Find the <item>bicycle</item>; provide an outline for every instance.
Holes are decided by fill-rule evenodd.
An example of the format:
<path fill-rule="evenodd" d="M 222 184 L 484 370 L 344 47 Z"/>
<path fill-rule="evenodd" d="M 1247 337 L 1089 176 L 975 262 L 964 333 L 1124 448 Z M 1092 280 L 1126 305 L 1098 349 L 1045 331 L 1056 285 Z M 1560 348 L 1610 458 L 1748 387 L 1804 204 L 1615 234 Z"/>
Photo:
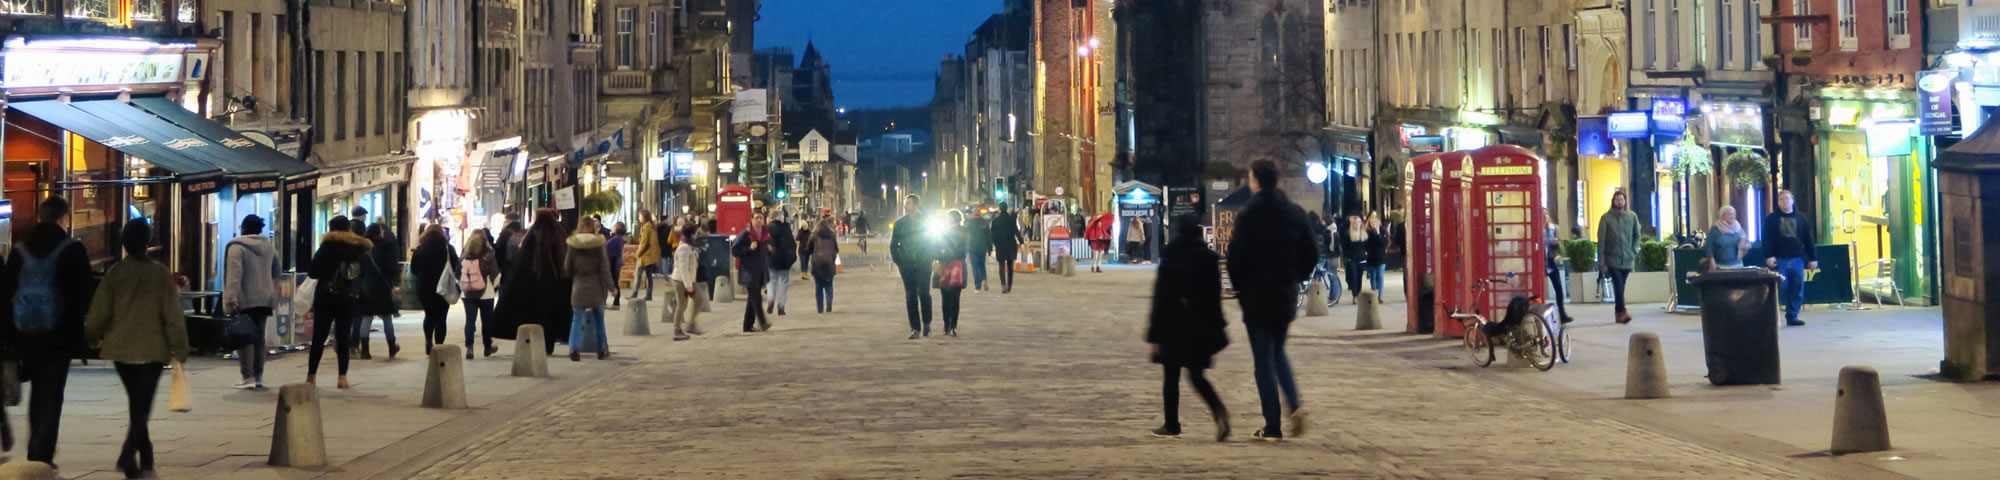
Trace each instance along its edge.
<path fill-rule="evenodd" d="M 1341 285 L 1334 271 L 1325 268 L 1324 262 L 1316 265 L 1311 277 L 1305 282 L 1301 283 L 1299 291 L 1299 306 L 1303 307 L 1306 301 L 1310 299 L 1310 284 L 1313 279 L 1320 279 L 1327 289 L 1326 304 L 1329 308 L 1337 306 L 1342 294 Z"/>
<path fill-rule="evenodd" d="M 1520 321 L 1505 333 L 1502 344 L 1511 354 L 1523 359 L 1540 371 L 1548 371 L 1559 361 L 1568 363 L 1570 350 L 1566 329 L 1546 316 L 1549 305 L 1542 303 L 1540 295 L 1523 299 L 1528 303 L 1521 315 Z M 1449 317 L 1465 323 L 1464 345 L 1476 365 L 1489 367 L 1497 357 L 1494 352 L 1495 342 L 1489 337 L 1488 326 L 1497 325 L 1476 310 L 1472 312 L 1452 312 Z M 1473 288 L 1473 297 L 1477 298 L 1495 283 L 1510 282 L 1516 275 L 1509 273 L 1502 277 L 1477 280 Z"/>

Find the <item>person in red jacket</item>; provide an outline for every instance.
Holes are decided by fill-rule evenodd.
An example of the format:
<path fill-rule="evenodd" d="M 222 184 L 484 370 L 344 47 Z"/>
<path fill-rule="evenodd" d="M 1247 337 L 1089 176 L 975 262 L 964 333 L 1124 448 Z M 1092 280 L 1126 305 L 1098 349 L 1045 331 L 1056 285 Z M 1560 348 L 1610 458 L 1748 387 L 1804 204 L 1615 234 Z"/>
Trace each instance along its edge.
<path fill-rule="evenodd" d="M 1111 231 L 1112 225 L 1115 220 L 1112 214 L 1104 213 L 1092 218 L 1088 223 L 1085 230 L 1085 237 L 1095 253 L 1092 266 L 1093 272 L 1102 273 L 1101 265 L 1103 259 L 1107 254 L 1112 238 Z"/>

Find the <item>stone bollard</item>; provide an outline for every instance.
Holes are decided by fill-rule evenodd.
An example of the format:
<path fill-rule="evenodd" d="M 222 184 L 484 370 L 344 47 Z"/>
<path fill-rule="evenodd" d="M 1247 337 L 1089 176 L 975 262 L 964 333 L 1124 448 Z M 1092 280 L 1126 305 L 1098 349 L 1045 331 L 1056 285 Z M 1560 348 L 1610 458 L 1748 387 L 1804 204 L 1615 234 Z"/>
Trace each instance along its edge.
<path fill-rule="evenodd" d="M 24 461 L 13 461 L 0 464 L 0 480 L 55 480 L 59 478 L 51 465 L 42 462 Z"/>
<path fill-rule="evenodd" d="M 681 305 L 681 291 L 677 288 L 668 288 L 669 291 L 664 294 L 664 299 L 667 303 L 663 309 L 663 314 L 661 318 L 662 323 L 672 323 L 673 319 L 679 314 L 678 309 Z"/>
<path fill-rule="evenodd" d="M 630 336 L 650 336 L 648 321 L 647 302 L 640 300 L 635 300 L 625 303 L 629 306 L 625 313 L 627 322 L 624 334 Z"/>
<path fill-rule="evenodd" d="M 724 304 L 733 303 L 737 285 L 732 277 L 716 277 L 713 282 L 715 286 L 715 292 L 713 302 Z"/>
<path fill-rule="evenodd" d="M 1652 333 L 1636 333 L 1630 336 L 1629 344 L 1625 399 L 1644 399 L 1667 398 L 1670 394 L 1663 354 L 1659 337 Z"/>
<path fill-rule="evenodd" d="M 700 290 L 695 296 L 694 304 L 700 313 L 708 313 L 712 312 L 712 298 L 714 289 L 712 285 L 704 284 L 698 287 Z"/>
<path fill-rule="evenodd" d="M 1065 277 L 1074 277 L 1076 273 L 1077 265 L 1076 257 L 1066 255 L 1062 257 L 1060 265 L 1061 274 Z"/>
<path fill-rule="evenodd" d="M 420 406 L 426 408 L 437 408 L 456 409 L 469 407 L 466 398 L 462 347 L 454 344 L 435 346 L 428 361 L 427 376 Z"/>
<path fill-rule="evenodd" d="M 1324 317 L 1329 315 L 1329 309 L 1326 302 L 1327 292 L 1325 283 L 1317 278 L 1310 282 L 1305 296 L 1302 300 L 1306 317 Z"/>
<path fill-rule="evenodd" d="M 328 463 L 322 426 L 320 405 L 315 385 L 306 383 L 295 383 L 281 386 L 270 452 L 267 463 L 271 465 L 298 468 L 322 467 Z"/>
<path fill-rule="evenodd" d="M 1847 366 L 1840 369 L 1835 409 L 1831 452 L 1837 454 L 1883 451 L 1891 448 L 1885 405 L 1881 390 L 1879 374 L 1874 368 L 1862 366 Z"/>
<path fill-rule="evenodd" d="M 547 354 L 544 343 L 548 340 L 544 337 L 543 326 L 536 324 L 518 326 L 514 361 L 511 375 L 519 377 L 548 377 Z"/>
<path fill-rule="evenodd" d="M 1379 310 L 1380 300 L 1375 292 L 1365 290 L 1356 295 L 1357 313 L 1355 330 L 1376 330 L 1382 328 Z"/>

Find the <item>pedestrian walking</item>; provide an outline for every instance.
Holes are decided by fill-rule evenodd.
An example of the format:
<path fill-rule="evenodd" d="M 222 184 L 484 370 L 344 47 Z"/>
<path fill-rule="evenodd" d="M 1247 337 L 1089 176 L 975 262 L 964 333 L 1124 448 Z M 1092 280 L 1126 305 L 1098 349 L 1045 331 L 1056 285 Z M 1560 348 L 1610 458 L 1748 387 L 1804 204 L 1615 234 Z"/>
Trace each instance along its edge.
<path fill-rule="evenodd" d="M 833 283 L 838 270 L 839 242 L 836 233 L 836 227 L 831 220 L 822 222 L 819 228 L 814 229 L 814 237 L 802 247 L 804 255 L 808 260 L 814 287 L 815 304 L 818 313 L 829 313 L 833 311 Z"/>
<path fill-rule="evenodd" d="M 975 293 L 987 291 L 986 258 L 993 248 L 991 224 L 980 211 L 974 211 L 971 218 L 966 223 L 965 234 L 962 240 L 965 246 L 970 283 Z"/>
<path fill-rule="evenodd" d="M 806 251 L 813 238 L 813 234 L 817 221 L 812 215 L 802 215 L 798 221 L 794 239 L 795 257 L 795 262 L 801 275 L 799 280 L 804 281 L 810 278 L 810 268 L 809 253 Z"/>
<path fill-rule="evenodd" d="M 466 344 L 466 359 L 473 359 L 475 333 L 483 331 L 482 340 L 484 356 L 490 357 L 499 350 L 493 343 L 493 312 L 497 290 L 495 287 L 500 269 L 486 229 L 478 229 L 468 236 L 461 258 L 463 268 L 459 271 L 461 296 L 465 309 L 464 333 Z M 482 320 L 488 324 L 479 329 Z"/>
<path fill-rule="evenodd" d="M 351 209 L 349 218 L 350 228 L 352 232 L 360 235 L 369 236 L 369 230 L 372 226 L 368 217 L 370 213 L 366 208 L 357 205 Z"/>
<path fill-rule="evenodd" d="M 353 324 L 367 316 L 395 309 L 384 276 L 376 267 L 370 255 L 373 245 L 371 241 L 350 231 L 346 217 L 336 217 L 328 222 L 329 232 L 321 237 L 319 249 L 314 255 L 307 275 L 317 283 L 311 308 L 312 316 L 307 383 L 316 384 L 316 375 L 328 338 L 333 337 L 338 369 L 338 389 L 350 388 L 346 376 L 355 338 Z"/>
<path fill-rule="evenodd" d="M 1306 415 L 1302 407 L 1289 360 L 1284 350 L 1289 328 L 1296 316 L 1300 284 L 1310 277 L 1317 254 L 1310 223 L 1302 210 L 1277 188 L 1278 165 L 1272 160 L 1259 160 L 1252 165 L 1248 183 L 1252 192 L 1251 200 L 1238 215 L 1227 253 L 1227 263 L 1232 284 L 1237 292 L 1253 355 L 1255 376 L 1265 422 L 1263 428 L 1253 433 L 1253 438 L 1268 441 L 1301 436 L 1306 431 Z M 1289 429 L 1280 433 L 1283 419 L 1289 419 Z"/>
<path fill-rule="evenodd" d="M 149 431 L 150 414 L 161 375 L 169 362 L 179 365 L 185 362 L 189 349 L 186 326 L 180 309 L 178 291 L 171 270 L 146 255 L 153 234 L 145 219 L 131 219 L 124 225 L 119 239 L 126 256 L 108 269 L 100 285 L 102 295 L 96 295 L 90 306 L 85 322 L 86 339 L 100 351 L 98 357 L 112 362 L 126 393 L 130 417 L 124 442 L 121 446 L 116 465 L 127 478 L 141 478 L 154 467 L 154 450 Z"/>
<path fill-rule="evenodd" d="M 606 238 L 601 234 L 603 230 L 595 218 L 587 218 L 582 221 L 575 233 L 566 240 L 568 248 L 563 270 L 572 281 L 571 299 L 572 317 L 569 337 L 571 361 L 580 361 L 582 351 L 594 350 L 598 360 L 607 359 L 610 354 L 604 321 L 606 297 L 614 291 L 616 274 L 608 258 Z"/>
<path fill-rule="evenodd" d="M 1574 319 L 1566 313 L 1566 279 L 1561 266 L 1565 259 L 1561 252 L 1557 225 L 1550 214 L 1545 211 L 1545 252 L 1546 274 L 1553 292 L 1557 311 L 1563 324 L 1573 323 Z"/>
<path fill-rule="evenodd" d="M 1132 217 L 1124 232 L 1124 241 L 1125 249 L 1129 262 L 1134 265 L 1146 263 L 1146 256 L 1143 250 L 1146 240 L 1145 224 L 1140 217 Z"/>
<path fill-rule="evenodd" d="M 556 292 L 572 292 L 571 279 L 565 274 L 564 263 L 567 257 L 566 235 L 556 209 L 545 207 L 537 210 L 533 221 L 514 255 L 514 265 L 504 274 L 495 314 L 499 316 L 502 329 L 492 332 L 495 338 L 514 339 L 519 326 L 533 324 L 543 326 L 545 353 L 552 355 L 556 342 L 567 342 L 573 313 L 570 303 Z"/>
<path fill-rule="evenodd" d="M 385 278 L 390 288 L 389 296 L 392 300 L 400 294 L 403 262 L 406 258 L 402 242 L 386 224 L 377 222 L 367 228 L 368 239 L 372 245 L 370 254 L 376 270 Z M 391 312 L 369 315 L 353 323 L 353 337 L 359 350 L 356 358 L 371 359 L 370 344 L 371 331 L 376 320 L 380 320 L 388 348 L 388 356 L 393 359 L 400 351 L 395 332 L 394 318 L 400 314 L 392 308 Z"/>
<path fill-rule="evenodd" d="M 525 235 L 526 231 L 518 214 L 509 213 L 503 228 L 493 240 L 492 247 L 501 272 L 507 272 L 512 265 L 510 256 L 517 251 L 521 240 Z"/>
<path fill-rule="evenodd" d="M 670 277 L 670 287 L 675 292 L 673 310 L 675 330 L 674 339 L 678 341 L 690 339 L 689 334 L 702 335 L 697 323 L 700 303 L 706 301 L 703 292 L 699 292 L 700 285 L 698 273 L 701 253 L 695 242 L 682 242 L 674 252 L 674 267 Z M 693 224 L 683 225 L 680 234 L 690 238 L 696 237 L 699 229 Z"/>
<path fill-rule="evenodd" d="M 1230 433 L 1229 417 L 1219 395 L 1202 373 L 1212 365 L 1212 357 L 1227 346 L 1226 319 L 1223 313 L 1220 256 L 1206 246 L 1198 218 L 1191 216 L 1177 219 L 1175 231 L 1162 257 L 1154 286 L 1146 338 L 1152 349 L 1152 361 L 1164 366 L 1163 393 L 1165 422 L 1152 434 L 1163 437 L 1176 437 L 1182 432 L 1179 420 L 1179 382 L 1181 371 L 1186 369 L 1190 383 L 1209 408 L 1217 428 L 1216 441 L 1225 441 Z"/>
<path fill-rule="evenodd" d="M 651 302 L 654 286 L 654 276 L 664 273 L 661 268 L 662 257 L 666 252 L 661 244 L 662 237 L 658 233 L 658 228 L 650 212 L 641 209 L 639 224 L 633 234 L 633 242 L 640 247 L 635 258 L 638 264 L 637 275 L 632 286 L 634 290 L 629 297 L 633 299 L 640 299 L 643 291 L 645 301 Z"/>
<path fill-rule="evenodd" d="M 1761 237 L 1765 244 L 1764 256 L 1766 266 L 1775 270 L 1781 275 L 1779 298 L 1785 309 L 1785 317 L 1788 326 L 1801 326 L 1805 323 L 1798 318 L 1804 298 L 1804 285 L 1806 281 L 1805 271 L 1818 269 L 1814 249 L 1816 245 L 1816 231 L 1810 219 L 1800 215 L 1795 210 L 1795 195 L 1790 190 L 1780 190 L 1777 197 L 1777 210 L 1767 215 L 1763 223 Z"/>
<path fill-rule="evenodd" d="M 919 195 L 909 194 L 903 201 L 904 216 L 894 222 L 891 234 L 890 254 L 903 282 L 906 308 L 911 332 L 908 338 L 912 340 L 929 335 L 933 316 L 932 309 L 932 298 L 930 294 L 931 266 L 936 257 L 932 248 L 927 248 L 924 233 L 927 227 L 925 215 L 919 207 Z"/>
<path fill-rule="evenodd" d="M 743 332 L 768 331 L 770 326 L 765 309 L 762 288 L 770 282 L 774 272 L 771 266 L 774 235 L 769 231 L 765 214 L 755 214 L 752 218 L 746 230 L 740 234 L 733 247 L 733 256 L 738 259 L 738 282 L 745 288 L 748 299 L 743 324 Z"/>
<path fill-rule="evenodd" d="M 1614 297 L 1616 324 L 1628 324 L 1631 320 L 1626 303 L 1626 289 L 1627 279 L 1635 267 L 1641 237 L 1638 216 L 1630 210 L 1628 196 L 1622 189 L 1613 194 L 1611 208 L 1601 216 L 1598 225 L 1599 270 L 1611 279 Z"/>
<path fill-rule="evenodd" d="M 992 247 L 998 270 L 998 279 L 1002 287 L 1002 294 L 1009 294 L 1014 284 L 1014 267 L 1021 246 L 1024 240 L 1017 216 L 1006 204 L 1002 204 L 992 223 L 989 242 Z"/>
<path fill-rule="evenodd" d="M 1379 300 L 1385 291 L 1386 250 L 1388 243 L 1383 230 L 1382 219 L 1378 213 L 1371 213 L 1366 222 L 1367 237 L 1363 244 L 1365 252 L 1366 272 Z"/>
<path fill-rule="evenodd" d="M 70 214 L 70 204 L 60 196 L 50 196 L 38 205 L 36 218 L 26 242 L 15 244 L 6 267 L 6 278 L 12 280 L 12 322 L 0 322 L 0 333 L 19 362 L 21 380 L 33 386 L 27 399 L 29 432 L 27 460 L 52 464 L 58 440 L 64 395 L 70 363 L 84 346 L 84 318 L 93 301 L 94 284 L 89 256 L 83 245 L 71 237 L 63 226 Z"/>
<path fill-rule="evenodd" d="M 443 227 L 434 224 L 427 227 L 419 238 L 419 244 L 413 253 L 410 267 L 415 277 L 416 294 L 424 312 L 422 330 L 425 341 L 425 352 L 428 356 L 435 346 L 445 344 L 447 318 L 451 305 L 444 297 L 437 292 L 439 285 L 446 276 L 455 276 L 463 270 L 459 255 L 451 246 Z"/>
<path fill-rule="evenodd" d="M 1341 250 L 1345 256 L 1346 280 L 1350 299 L 1358 304 L 1358 294 L 1363 287 L 1364 278 L 1371 269 L 1368 265 L 1367 258 L 1368 233 L 1362 217 L 1350 214 L 1346 219 L 1344 232 L 1339 239 L 1342 243 Z"/>
<path fill-rule="evenodd" d="M 968 229 L 962 225 L 963 214 L 955 209 L 947 212 L 948 223 L 944 226 L 936 241 L 938 266 L 933 283 L 940 292 L 941 308 L 945 336 L 958 337 L 956 329 L 958 324 L 962 294 L 968 284 L 967 277 L 967 250 L 965 246 L 970 235 Z"/>
<path fill-rule="evenodd" d="M 616 222 L 611 230 L 604 247 L 605 253 L 609 260 L 613 281 L 613 286 L 611 294 L 611 305 L 613 309 L 621 307 L 622 288 L 617 281 L 625 261 L 623 252 L 627 242 L 627 225 L 623 222 Z"/>
<path fill-rule="evenodd" d="M 769 245 L 769 268 L 767 285 L 769 297 L 766 301 L 765 312 L 782 316 L 786 315 L 791 279 L 790 274 L 793 268 L 798 262 L 798 240 L 785 213 L 777 213 L 769 218 L 763 230 L 770 236 Z"/>
<path fill-rule="evenodd" d="M 264 389 L 262 378 L 267 354 L 264 331 L 267 319 L 272 316 L 277 284 L 280 273 L 278 254 L 270 239 L 263 235 L 264 219 L 255 215 L 247 215 L 241 222 L 239 228 L 241 235 L 229 241 L 225 247 L 225 261 L 221 300 L 226 313 L 233 316 L 247 317 L 255 326 L 255 335 L 236 348 L 242 381 L 234 386 L 239 389 Z"/>
<path fill-rule="evenodd" d="M 1749 248 L 1749 242 L 1746 233 L 1737 218 L 1737 210 L 1732 206 L 1723 206 L 1719 211 L 1716 219 L 1709 230 L 1705 240 L 1704 249 L 1710 261 L 1711 268 L 1740 268 L 1744 266 L 1743 256 Z"/>
<path fill-rule="evenodd" d="M 1102 273 L 1101 266 L 1110 249 L 1112 223 L 1115 221 L 1110 213 L 1104 213 L 1091 218 L 1085 228 L 1085 237 L 1094 253 L 1092 261 L 1092 273 Z"/>

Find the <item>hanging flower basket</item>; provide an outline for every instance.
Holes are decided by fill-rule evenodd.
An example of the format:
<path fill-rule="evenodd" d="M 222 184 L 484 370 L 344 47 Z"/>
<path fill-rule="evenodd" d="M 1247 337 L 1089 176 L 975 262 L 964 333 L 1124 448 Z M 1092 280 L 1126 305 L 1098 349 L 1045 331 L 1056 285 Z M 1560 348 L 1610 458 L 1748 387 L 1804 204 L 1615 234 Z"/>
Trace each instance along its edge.
<path fill-rule="evenodd" d="M 1674 156 L 1674 162 L 1671 167 L 1672 172 L 1678 176 L 1687 177 L 1706 175 L 1712 173 L 1711 156 L 1709 150 L 1693 140 L 1692 136 L 1684 136 L 1679 143 L 1679 147 Z"/>
<path fill-rule="evenodd" d="M 1745 149 L 1734 152 L 1726 157 L 1724 163 L 1725 174 L 1732 185 L 1741 188 L 1764 185 L 1768 181 L 1769 173 L 1769 164 L 1765 157 L 1757 152 Z"/>

